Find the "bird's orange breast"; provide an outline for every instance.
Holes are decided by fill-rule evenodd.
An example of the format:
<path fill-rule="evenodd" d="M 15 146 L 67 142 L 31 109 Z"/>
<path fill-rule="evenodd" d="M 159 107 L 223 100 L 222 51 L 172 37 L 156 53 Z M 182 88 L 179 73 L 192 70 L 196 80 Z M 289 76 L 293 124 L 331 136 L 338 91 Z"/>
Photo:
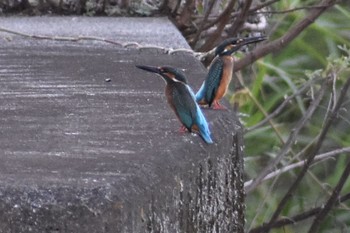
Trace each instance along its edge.
<path fill-rule="evenodd" d="M 222 78 L 219 85 L 218 90 L 215 96 L 214 101 L 219 100 L 226 94 L 227 90 L 232 78 L 233 66 L 233 62 L 234 60 L 232 56 L 225 56 L 222 58 L 224 63 L 223 66 L 223 71 Z"/>

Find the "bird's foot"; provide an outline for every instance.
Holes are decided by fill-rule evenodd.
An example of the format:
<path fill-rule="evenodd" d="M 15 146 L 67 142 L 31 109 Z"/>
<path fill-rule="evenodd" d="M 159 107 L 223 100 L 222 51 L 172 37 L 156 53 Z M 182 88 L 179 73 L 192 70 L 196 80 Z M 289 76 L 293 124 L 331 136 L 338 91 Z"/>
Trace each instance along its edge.
<path fill-rule="evenodd" d="M 227 108 L 219 103 L 220 102 L 216 101 L 214 102 L 213 103 L 212 109 L 213 108 L 215 110 L 227 110 Z"/>
<path fill-rule="evenodd" d="M 206 105 L 200 105 L 198 106 L 202 109 L 206 109 L 210 108 L 208 104 L 204 104 Z"/>
<path fill-rule="evenodd" d="M 180 133 L 184 133 L 187 132 L 187 128 L 186 127 L 182 125 L 179 130 Z"/>
<path fill-rule="evenodd" d="M 200 108 L 208 108 L 209 106 L 207 105 L 209 104 L 203 101 L 201 101 L 197 102 L 197 103 Z"/>

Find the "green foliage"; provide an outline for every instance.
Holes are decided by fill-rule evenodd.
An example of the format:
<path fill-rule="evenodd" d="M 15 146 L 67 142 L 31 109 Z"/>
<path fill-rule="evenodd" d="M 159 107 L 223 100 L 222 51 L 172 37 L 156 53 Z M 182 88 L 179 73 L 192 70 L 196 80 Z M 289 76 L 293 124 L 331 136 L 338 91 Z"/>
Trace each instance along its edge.
<path fill-rule="evenodd" d="M 290 148 L 289 153 L 278 163 L 278 168 L 284 168 L 305 159 L 314 149 L 321 131 L 339 95 L 340 90 L 345 82 L 350 76 L 350 26 L 349 22 L 350 16 L 349 4 L 344 1 L 344 5 L 338 5 L 327 10 L 314 22 L 287 46 L 280 51 L 262 58 L 251 67 L 236 74 L 234 86 L 240 90 L 232 90 L 228 96 L 231 103 L 239 105 L 240 117 L 247 130 L 245 134 L 245 169 L 246 181 L 254 178 L 278 156 L 296 125 L 305 115 L 320 90 L 324 80 L 329 80 L 326 92 L 316 110 L 298 134 L 295 142 Z M 312 166 L 295 191 L 280 215 L 288 218 L 325 204 L 342 173 L 349 158 L 343 153 L 332 158 L 319 162 Z M 253 228 L 269 221 L 286 192 L 301 170 L 300 168 L 295 168 L 264 182 L 246 196 L 246 204 L 247 232 Z M 271 12 L 267 14 L 269 29 L 267 33 L 270 42 L 285 35 L 311 12 L 314 5 L 320 5 L 322 1 L 310 0 L 288 0 L 277 1 L 268 7 L 260 10 Z M 338 115 L 327 134 L 318 153 L 319 154 L 350 146 L 350 100 L 346 100 Z M 346 215 L 344 210 L 350 210 L 349 203 L 342 203 L 331 211 L 321 226 L 321 232 L 349 232 L 350 217 Z M 269 232 L 307 232 L 313 221 L 313 217 L 300 222 L 280 228 L 273 229 Z M 202 16 L 205 14 L 209 1 L 199 0 L 196 4 L 197 13 Z M 219 0 L 220 10 L 214 14 L 219 15 L 229 1 Z M 343 188 L 342 195 L 350 192 L 350 181 Z M 194 24 L 194 32 L 202 22 L 199 17 Z M 278 114 L 266 121 L 267 116 L 279 109 Z M 238 12 L 241 9 L 237 3 L 234 7 Z M 285 99 L 289 96 L 295 96 L 286 103 Z M 257 5 L 267 1 L 253 1 Z M 240 36 L 251 32 L 243 31 Z M 285 104 L 284 108 L 280 110 L 281 104 Z M 254 19 L 254 13 L 248 17 Z M 206 38 L 202 32 L 202 41 Z M 209 39 L 211 34 L 207 33 Z M 235 55 L 242 57 L 242 54 Z M 299 90 L 304 87 L 304 91 Z"/>
<path fill-rule="evenodd" d="M 317 110 L 299 136 L 288 157 L 282 161 L 283 166 L 304 159 L 294 156 L 302 150 L 307 151 L 312 148 L 327 115 L 332 98 L 331 92 L 334 88 L 336 96 L 350 73 L 350 23 L 349 25 L 350 11 L 349 7 L 339 5 L 325 13 L 287 47 L 280 52 L 260 59 L 250 71 L 244 70 L 243 77 L 249 76 L 253 78 L 241 92 L 235 94 L 229 98 L 240 99 L 240 109 L 242 121 L 247 128 L 254 126 L 264 119 L 266 115 L 274 111 L 284 100 L 286 96 L 297 92 L 299 88 L 311 79 L 333 76 L 337 78 L 336 83 L 330 83 L 330 88 Z M 246 153 L 246 176 L 253 179 L 270 160 L 276 156 L 295 124 L 304 114 L 315 94 L 320 88 L 319 83 L 315 82 L 306 92 L 290 101 L 285 109 L 277 116 L 263 126 L 245 133 Z M 334 160 L 328 160 L 314 167 L 306 177 L 292 200 L 281 215 L 292 216 L 324 203 L 337 182 L 348 160 L 346 156 L 340 155 Z M 276 178 L 262 184 L 253 192 L 247 196 L 247 226 L 251 227 L 259 225 L 269 220 L 278 203 L 299 171 L 297 168 Z M 333 125 L 322 148 L 324 152 L 337 148 L 350 147 L 350 134 L 349 101 L 344 106 L 344 110 L 340 115 L 337 123 Z M 270 38 L 275 39 L 285 34 L 289 28 L 305 16 L 308 10 L 301 10 L 283 14 L 271 15 L 271 23 L 276 28 Z M 344 209 L 349 209 L 349 202 L 333 210 L 326 223 L 322 224 L 322 232 L 347 232 L 350 224 L 350 218 L 345 213 Z M 274 3 L 277 11 L 286 10 L 295 7 L 308 5 L 304 1 L 291 0 Z M 297 225 L 270 231 L 273 232 L 307 232 L 309 224 L 295 224 Z M 350 192 L 350 181 L 344 187 L 345 191 Z M 316 1 L 306 1 L 312 3 Z"/>

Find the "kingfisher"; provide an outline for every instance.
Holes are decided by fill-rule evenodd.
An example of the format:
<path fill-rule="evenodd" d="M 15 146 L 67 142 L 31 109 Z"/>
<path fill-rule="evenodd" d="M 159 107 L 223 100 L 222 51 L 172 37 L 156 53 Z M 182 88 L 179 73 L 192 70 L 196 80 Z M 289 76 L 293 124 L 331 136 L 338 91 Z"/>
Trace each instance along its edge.
<path fill-rule="evenodd" d="M 160 75 L 166 83 L 165 94 L 167 98 L 167 102 L 175 113 L 182 125 L 181 130 L 183 132 L 187 130 L 190 132 L 196 132 L 202 137 L 205 142 L 209 144 L 213 143 L 210 135 L 211 135 L 208 124 L 199 106 L 195 100 L 195 96 L 192 90 L 188 84 L 186 77 L 182 71 L 173 67 L 169 66 L 155 67 L 152 66 L 136 65 L 137 68 L 150 72 L 155 73 Z"/>
<path fill-rule="evenodd" d="M 226 93 L 232 77 L 233 68 L 234 64 L 234 59 L 231 55 L 235 52 L 239 50 L 242 46 L 256 42 L 264 41 L 267 38 L 263 36 L 258 37 L 236 38 L 230 38 L 225 40 L 216 47 L 215 52 L 215 57 L 210 65 L 208 73 L 204 82 L 199 90 L 195 96 L 197 102 L 201 105 L 207 105 L 215 109 L 227 109 L 218 102 Z"/>

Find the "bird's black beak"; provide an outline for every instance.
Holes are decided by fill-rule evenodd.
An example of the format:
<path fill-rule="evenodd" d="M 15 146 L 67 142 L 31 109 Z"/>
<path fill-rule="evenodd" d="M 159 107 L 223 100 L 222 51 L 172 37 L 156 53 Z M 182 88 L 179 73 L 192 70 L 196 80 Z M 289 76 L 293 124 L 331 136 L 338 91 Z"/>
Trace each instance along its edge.
<path fill-rule="evenodd" d="M 137 68 L 150 72 L 154 73 L 161 74 L 161 72 L 159 68 L 158 67 L 148 66 L 140 65 L 136 65 Z"/>
<path fill-rule="evenodd" d="M 268 38 L 265 36 L 260 36 L 256 37 L 251 37 L 243 38 L 239 41 L 238 41 L 236 45 L 239 47 L 253 43 L 260 42 L 265 40 Z"/>
<path fill-rule="evenodd" d="M 259 37 L 255 37 L 237 38 L 230 38 L 226 40 L 220 45 L 217 47 L 216 54 L 226 55 L 230 55 L 235 52 L 237 51 L 244 46 L 253 43 L 260 42 L 267 39 L 267 37 L 263 36 L 257 36 Z"/>

